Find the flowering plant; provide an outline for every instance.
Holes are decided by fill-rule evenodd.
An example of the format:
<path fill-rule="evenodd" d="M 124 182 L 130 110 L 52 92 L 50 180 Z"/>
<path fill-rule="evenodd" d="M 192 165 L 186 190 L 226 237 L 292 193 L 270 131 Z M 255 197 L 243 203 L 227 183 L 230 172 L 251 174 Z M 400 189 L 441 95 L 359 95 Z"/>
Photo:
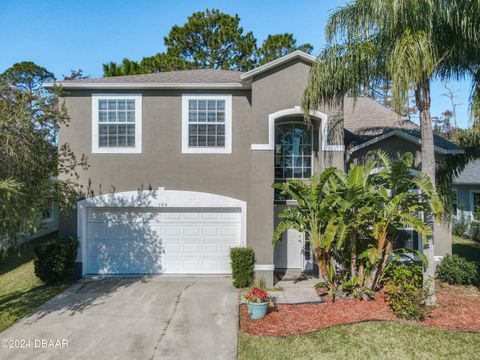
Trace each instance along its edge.
<path fill-rule="evenodd" d="M 246 301 L 252 303 L 259 303 L 270 302 L 271 298 L 269 294 L 265 291 L 261 289 L 257 288 L 253 287 L 255 288 L 250 289 L 248 293 L 245 296 Z"/>

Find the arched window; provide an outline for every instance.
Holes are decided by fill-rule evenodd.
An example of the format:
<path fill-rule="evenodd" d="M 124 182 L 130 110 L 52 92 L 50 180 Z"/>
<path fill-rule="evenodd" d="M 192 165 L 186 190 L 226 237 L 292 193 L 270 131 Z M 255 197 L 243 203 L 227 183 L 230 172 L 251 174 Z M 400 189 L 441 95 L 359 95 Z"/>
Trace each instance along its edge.
<path fill-rule="evenodd" d="M 310 177 L 312 172 L 312 128 L 301 122 L 290 122 L 277 124 L 275 130 L 275 180 L 298 179 L 305 179 Z"/>

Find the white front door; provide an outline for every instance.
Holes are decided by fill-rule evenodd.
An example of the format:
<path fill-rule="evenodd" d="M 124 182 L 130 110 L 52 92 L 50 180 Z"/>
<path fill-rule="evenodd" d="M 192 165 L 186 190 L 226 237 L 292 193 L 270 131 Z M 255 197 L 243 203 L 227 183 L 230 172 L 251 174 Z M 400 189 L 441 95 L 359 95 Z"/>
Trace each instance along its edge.
<path fill-rule="evenodd" d="M 303 269 L 302 257 L 303 251 L 302 252 L 303 242 L 303 234 L 294 229 L 290 229 L 284 233 L 281 240 L 276 243 L 275 250 L 275 267 L 281 269 Z"/>
<path fill-rule="evenodd" d="M 289 229 L 287 233 L 287 268 L 298 268 L 298 269 L 302 268 L 302 256 L 303 238 L 303 234 L 294 229 Z"/>

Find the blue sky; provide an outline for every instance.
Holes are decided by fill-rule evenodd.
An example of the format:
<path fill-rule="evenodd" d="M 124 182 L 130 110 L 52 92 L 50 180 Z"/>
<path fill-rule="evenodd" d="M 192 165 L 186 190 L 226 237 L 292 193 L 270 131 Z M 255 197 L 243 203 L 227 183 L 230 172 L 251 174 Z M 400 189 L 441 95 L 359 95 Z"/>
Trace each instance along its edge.
<path fill-rule="evenodd" d="M 308 42 L 314 45 L 314 55 L 325 45 L 323 30 L 329 13 L 346 2 L 342 0 L 298 0 L 294 1 L 282 0 L 197 1 L 177 0 L 173 1 L 135 0 L 65 0 L 61 1 L 55 0 L 0 0 L 0 42 L 2 46 L 0 61 L 0 73 L 16 62 L 29 60 L 47 68 L 60 78 L 72 69 L 83 69 L 85 74 L 93 77 L 102 76 L 102 63 L 113 61 L 120 61 L 125 57 L 132 59 L 140 59 L 164 50 L 163 39 L 174 24 L 183 24 L 192 12 L 216 7 L 223 12 L 240 15 L 241 24 L 246 31 L 252 31 L 260 43 L 269 34 L 292 32 L 300 43 Z M 468 126 L 468 98 L 470 87 L 469 81 L 452 82 L 450 86 L 457 94 L 457 109 L 459 124 L 463 127 Z M 445 90 L 440 83 L 435 83 L 432 88 L 432 115 L 438 115 L 450 106 L 450 101 L 441 95 Z"/>

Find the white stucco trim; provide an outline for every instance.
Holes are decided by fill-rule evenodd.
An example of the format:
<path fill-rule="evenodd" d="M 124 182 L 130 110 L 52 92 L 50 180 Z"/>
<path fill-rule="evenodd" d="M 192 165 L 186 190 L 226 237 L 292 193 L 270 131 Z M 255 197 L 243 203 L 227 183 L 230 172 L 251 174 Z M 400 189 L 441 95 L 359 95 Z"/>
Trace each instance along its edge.
<path fill-rule="evenodd" d="M 232 154 L 232 94 L 182 94 L 182 154 Z M 210 99 L 223 100 L 225 101 L 225 147 L 189 147 L 188 136 L 189 124 L 188 120 L 189 102 L 191 100 L 206 100 Z M 208 121 L 204 124 L 208 125 Z"/>
<path fill-rule="evenodd" d="M 246 246 L 247 222 L 247 203 L 241 200 L 216 194 L 201 192 L 173 190 L 165 190 L 165 188 L 159 188 L 155 190 L 146 190 L 112 193 L 82 200 L 77 203 L 77 234 L 81 249 L 81 258 L 77 258 L 77 261 L 82 261 L 82 274 L 85 275 L 87 267 L 85 261 L 87 254 L 87 231 L 88 209 L 95 208 L 189 208 L 240 208 L 241 213 L 240 236 L 240 242 L 241 246 Z"/>
<path fill-rule="evenodd" d="M 254 270 L 257 271 L 273 271 L 275 267 L 274 264 L 257 264 L 254 266 Z"/>
<path fill-rule="evenodd" d="M 290 116 L 303 116 L 303 111 L 300 106 L 295 106 L 295 107 L 282 110 L 269 114 L 268 121 L 268 144 L 251 144 L 251 150 L 260 151 L 269 151 L 274 150 L 275 140 L 275 124 L 276 120 L 282 118 Z M 317 110 L 310 110 L 309 115 L 315 118 L 320 119 L 321 123 L 322 140 L 321 151 L 344 151 L 344 145 L 328 145 L 328 116 L 325 114 Z"/>
<path fill-rule="evenodd" d="M 384 134 L 380 135 L 359 145 L 353 147 L 349 150 L 350 154 L 354 152 L 391 137 L 393 136 L 397 136 L 411 142 L 415 144 L 421 144 L 421 139 L 406 133 L 401 130 L 396 129 Z M 465 152 L 462 150 L 447 150 L 438 146 L 434 146 L 435 152 L 443 154 L 462 154 Z"/>
<path fill-rule="evenodd" d="M 92 146 L 92 153 L 116 154 L 135 153 L 142 153 L 142 94 L 91 94 L 92 106 L 92 136 L 91 140 Z M 99 147 L 99 109 L 98 105 L 100 100 L 117 100 L 116 99 L 135 100 L 135 147 Z"/>
<path fill-rule="evenodd" d="M 296 50 L 296 51 L 274 60 L 267 63 L 249 71 L 241 75 L 241 80 L 247 80 L 253 77 L 270 69 L 278 66 L 282 64 L 290 61 L 296 58 L 299 58 L 312 64 L 316 59 L 315 57 L 300 50 Z"/>

